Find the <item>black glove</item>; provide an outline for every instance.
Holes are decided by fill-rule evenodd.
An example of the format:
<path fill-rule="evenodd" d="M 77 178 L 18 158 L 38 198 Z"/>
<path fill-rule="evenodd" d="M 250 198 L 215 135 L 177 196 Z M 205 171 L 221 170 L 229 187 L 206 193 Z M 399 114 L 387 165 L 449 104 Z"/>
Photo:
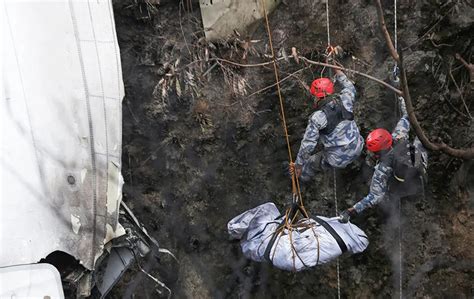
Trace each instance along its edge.
<path fill-rule="evenodd" d="M 340 223 L 348 223 L 351 217 L 356 215 L 357 213 L 354 208 L 349 208 L 340 213 L 339 220 Z"/>

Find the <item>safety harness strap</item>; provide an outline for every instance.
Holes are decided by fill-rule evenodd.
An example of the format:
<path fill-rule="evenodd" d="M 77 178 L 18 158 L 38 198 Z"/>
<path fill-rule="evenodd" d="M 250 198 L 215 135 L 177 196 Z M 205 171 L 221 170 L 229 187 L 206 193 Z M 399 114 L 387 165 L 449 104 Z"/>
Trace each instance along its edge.
<path fill-rule="evenodd" d="M 353 113 L 346 110 L 339 98 L 335 98 L 330 101 L 335 104 L 326 103 L 320 110 L 326 115 L 327 123 L 326 127 L 320 130 L 320 133 L 326 135 L 330 134 L 336 128 L 338 124 L 344 120 L 348 120 L 352 121 L 354 118 Z"/>
<path fill-rule="evenodd" d="M 322 226 L 331 234 L 338 244 L 342 252 L 343 253 L 345 253 L 347 251 L 347 247 L 343 240 L 342 239 L 337 233 L 327 222 L 322 219 L 318 217 L 314 217 L 314 220 L 319 224 Z"/>

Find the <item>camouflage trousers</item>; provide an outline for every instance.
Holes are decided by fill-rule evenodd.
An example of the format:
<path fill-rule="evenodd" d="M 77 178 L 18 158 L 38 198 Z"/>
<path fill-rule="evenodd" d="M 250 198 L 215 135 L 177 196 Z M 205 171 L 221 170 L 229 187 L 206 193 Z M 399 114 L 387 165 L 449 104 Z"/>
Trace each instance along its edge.
<path fill-rule="evenodd" d="M 332 167 L 326 160 L 324 155 L 323 152 L 319 152 L 309 157 L 307 162 L 303 165 L 301 174 L 300 179 L 303 182 L 307 182 L 311 180 L 311 178 L 315 176 L 318 172 L 322 172 L 331 169 Z"/>

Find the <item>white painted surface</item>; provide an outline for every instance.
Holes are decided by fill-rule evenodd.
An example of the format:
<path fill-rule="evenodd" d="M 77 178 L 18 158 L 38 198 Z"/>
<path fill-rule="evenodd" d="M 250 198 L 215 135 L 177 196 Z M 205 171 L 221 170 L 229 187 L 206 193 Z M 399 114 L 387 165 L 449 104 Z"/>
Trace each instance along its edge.
<path fill-rule="evenodd" d="M 21 1 L 5 0 L 0 2 L 1 37 L 0 50 L 2 77 L 1 83 L 0 130 L 0 266 L 35 263 L 53 251 L 60 250 L 69 253 L 81 261 L 86 268 L 93 269 L 96 258 L 101 254 L 105 242 L 124 232 L 118 223 L 118 210 L 123 181 L 121 175 L 121 102 L 124 95 L 119 50 L 115 30 L 111 0 L 93 0 Z"/>
<path fill-rule="evenodd" d="M 23 265 L 10 267 L 0 268 L 0 298 L 41 298 L 60 299 L 64 298 L 60 275 L 56 268 L 49 264 L 32 264 L 30 265 Z"/>

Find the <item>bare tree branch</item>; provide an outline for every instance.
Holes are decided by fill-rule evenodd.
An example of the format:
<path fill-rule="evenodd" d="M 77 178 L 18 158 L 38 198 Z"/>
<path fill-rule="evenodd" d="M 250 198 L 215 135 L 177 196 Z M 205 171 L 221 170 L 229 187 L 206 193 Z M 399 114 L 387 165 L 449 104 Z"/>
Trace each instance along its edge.
<path fill-rule="evenodd" d="M 308 63 L 311 64 L 328 67 L 331 68 L 349 73 L 353 73 L 362 76 L 378 83 L 390 89 L 399 95 L 402 95 L 402 91 L 399 90 L 387 83 L 381 80 L 367 74 L 354 70 L 345 68 L 330 64 L 319 62 L 313 61 L 307 58 L 303 57 L 300 56 L 299 59 Z"/>
<path fill-rule="evenodd" d="M 462 90 L 461 89 L 458 85 L 452 73 L 452 66 L 450 63 L 448 73 L 456 88 L 459 94 L 461 100 L 467 113 L 468 117 L 472 120 L 473 118 L 465 101 Z M 471 82 L 474 82 L 474 78 L 471 78 Z M 473 67 L 474 70 L 474 65 L 472 65 Z"/>
<path fill-rule="evenodd" d="M 449 146 L 443 142 L 439 143 L 435 143 L 431 142 L 420 125 L 416 117 L 414 109 L 409 91 L 406 73 L 403 64 L 403 59 L 402 55 L 399 56 L 393 44 L 385 24 L 382 7 L 380 0 L 375 0 L 379 19 L 380 28 L 383 34 L 391 55 L 398 64 L 400 69 L 402 84 L 403 95 L 407 109 L 410 122 L 420 140 L 424 146 L 428 149 L 436 151 L 441 151 L 447 154 L 458 158 L 467 159 L 474 159 L 474 146 L 466 149 L 456 149 Z"/>
<path fill-rule="evenodd" d="M 311 66 L 307 66 L 296 71 L 281 79 L 280 79 L 279 83 L 281 83 L 294 76 L 298 73 L 302 72 L 302 71 L 307 69 Z M 277 85 L 276 81 L 275 83 L 272 84 L 258 90 L 248 95 L 247 98 L 262 92 L 271 88 Z"/>
<path fill-rule="evenodd" d="M 470 83 L 473 84 L 474 84 L 474 64 L 468 63 L 459 55 L 461 54 L 456 53 L 455 57 L 464 65 L 469 72 L 470 78 Z"/>
<path fill-rule="evenodd" d="M 370 75 L 354 70 L 334 65 L 321 62 L 314 61 L 302 56 L 297 56 L 299 60 L 301 60 L 313 65 L 323 66 L 343 71 L 349 73 L 351 73 L 359 75 L 369 79 L 378 83 L 393 91 L 398 95 L 402 95 L 402 91 L 399 90 L 387 83 Z M 212 58 L 207 61 L 217 61 L 226 63 L 242 67 L 255 67 L 264 66 L 273 63 L 273 61 L 269 62 L 260 63 L 254 64 L 242 64 L 232 61 L 224 59 L 218 58 Z M 283 57 L 274 60 L 277 61 L 284 59 Z"/>
<path fill-rule="evenodd" d="M 397 63 L 399 63 L 399 56 L 393 44 L 389 33 L 386 26 L 382 7 L 380 0 L 376 0 L 376 5 L 379 22 L 385 40 L 388 48 L 392 57 L 394 58 Z"/>

